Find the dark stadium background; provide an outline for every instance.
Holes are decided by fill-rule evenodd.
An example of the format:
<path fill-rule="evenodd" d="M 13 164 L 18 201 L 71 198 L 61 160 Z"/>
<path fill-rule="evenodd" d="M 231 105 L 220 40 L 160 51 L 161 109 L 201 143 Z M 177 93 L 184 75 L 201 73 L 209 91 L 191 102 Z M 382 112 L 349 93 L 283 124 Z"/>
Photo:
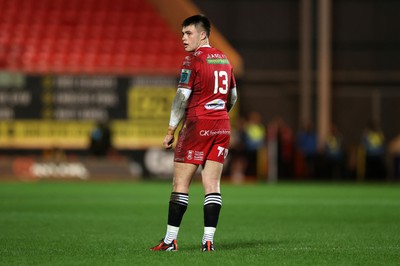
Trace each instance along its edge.
<path fill-rule="evenodd" d="M 342 132 L 345 151 L 351 168 L 346 175 L 346 180 L 364 180 L 360 151 L 361 136 L 369 121 L 374 120 L 379 122 L 385 135 L 387 177 L 379 180 L 399 180 L 398 149 L 394 141 L 400 132 L 399 116 L 400 112 L 400 39 L 399 20 L 400 2 L 391 0 L 366 0 L 362 1 L 342 0 L 325 1 L 299 0 L 262 1 L 226 0 L 177 1 L 137 0 L 66 1 L 60 0 L 0 0 L 0 178 L 15 180 L 63 179 L 132 180 L 146 178 L 171 179 L 172 153 L 161 150 L 161 144 L 168 120 L 170 104 L 174 94 L 181 61 L 184 55 L 180 42 L 180 23 L 182 19 L 197 12 L 205 13 L 214 24 L 211 41 L 213 45 L 227 50 L 233 61 L 237 74 L 240 101 L 233 115 L 233 127 L 237 126 L 239 119 L 254 111 L 259 112 L 265 125 L 280 116 L 296 134 L 305 118 L 315 124 L 320 143 L 325 139 L 330 122 L 334 122 Z M 105 153 L 99 148 L 95 151 L 89 149 L 89 136 L 99 121 L 110 127 L 112 148 Z M 268 180 L 267 146 L 259 157 L 258 180 Z M 230 180 L 229 166 L 223 178 Z M 311 179 L 293 176 L 288 179 Z M 323 175 L 315 178 L 328 179 Z"/>

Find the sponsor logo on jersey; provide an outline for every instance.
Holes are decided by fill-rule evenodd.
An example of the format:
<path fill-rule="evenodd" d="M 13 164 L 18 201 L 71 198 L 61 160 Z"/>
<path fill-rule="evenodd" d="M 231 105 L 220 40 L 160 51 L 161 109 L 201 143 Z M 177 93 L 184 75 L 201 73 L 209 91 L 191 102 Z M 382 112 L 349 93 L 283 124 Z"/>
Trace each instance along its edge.
<path fill-rule="evenodd" d="M 205 108 L 208 110 L 221 110 L 225 108 L 225 102 L 223 100 L 219 99 L 216 99 L 212 101 L 205 104 Z"/>
<path fill-rule="evenodd" d="M 229 64 L 229 63 L 228 59 L 212 58 L 208 58 L 206 59 L 208 64 Z"/>
<path fill-rule="evenodd" d="M 211 53 L 207 55 L 207 58 L 213 58 L 226 59 L 226 56 L 223 54 L 218 53 L 214 53 L 214 54 Z"/>
<path fill-rule="evenodd" d="M 184 84 L 188 84 L 190 79 L 191 71 L 191 70 L 186 69 L 182 69 L 181 71 L 181 75 L 179 83 Z"/>
<path fill-rule="evenodd" d="M 190 66 L 191 64 L 191 57 L 190 56 L 186 56 L 183 63 L 184 66 Z"/>

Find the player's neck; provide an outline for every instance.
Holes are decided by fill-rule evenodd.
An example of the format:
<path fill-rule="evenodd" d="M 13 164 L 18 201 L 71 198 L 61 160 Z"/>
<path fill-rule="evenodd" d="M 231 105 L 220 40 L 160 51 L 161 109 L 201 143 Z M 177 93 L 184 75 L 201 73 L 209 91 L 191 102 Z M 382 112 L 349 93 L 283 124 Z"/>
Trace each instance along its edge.
<path fill-rule="evenodd" d="M 207 38 L 205 38 L 200 41 L 199 49 L 201 47 L 205 47 L 210 46 L 209 43 L 209 39 Z"/>
<path fill-rule="evenodd" d="M 206 47 L 210 48 L 211 47 L 209 43 L 210 42 L 205 42 L 201 44 L 196 50 L 196 51 L 201 48 Z"/>

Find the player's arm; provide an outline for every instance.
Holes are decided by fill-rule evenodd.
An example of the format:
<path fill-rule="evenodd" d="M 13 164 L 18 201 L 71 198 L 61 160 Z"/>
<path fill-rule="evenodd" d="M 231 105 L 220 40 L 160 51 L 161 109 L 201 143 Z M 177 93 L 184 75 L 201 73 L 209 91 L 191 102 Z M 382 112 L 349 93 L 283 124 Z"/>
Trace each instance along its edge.
<path fill-rule="evenodd" d="M 231 90 L 230 94 L 230 98 L 228 102 L 227 107 L 228 112 L 232 109 L 235 104 L 237 100 L 237 91 L 236 87 L 233 87 Z"/>
<path fill-rule="evenodd" d="M 168 149 L 172 148 L 172 145 L 174 141 L 174 135 L 175 131 L 178 126 L 184 115 L 187 102 L 191 93 L 191 90 L 189 89 L 182 88 L 178 88 L 172 104 L 170 116 L 170 120 L 168 129 L 167 134 L 163 142 L 164 148 Z"/>
<path fill-rule="evenodd" d="M 227 110 L 228 112 L 232 109 L 236 102 L 238 97 L 237 92 L 236 85 L 236 81 L 235 76 L 233 72 L 233 69 L 231 69 L 231 75 L 230 86 L 231 88 L 229 98 L 227 104 Z"/>

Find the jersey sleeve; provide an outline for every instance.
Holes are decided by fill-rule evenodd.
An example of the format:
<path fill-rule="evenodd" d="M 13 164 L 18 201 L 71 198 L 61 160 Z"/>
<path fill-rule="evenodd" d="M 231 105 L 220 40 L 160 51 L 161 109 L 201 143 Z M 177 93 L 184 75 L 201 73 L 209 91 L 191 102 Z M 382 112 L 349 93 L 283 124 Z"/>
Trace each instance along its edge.
<path fill-rule="evenodd" d="M 183 62 L 181 69 L 180 78 L 178 84 L 178 88 L 192 89 L 196 73 L 195 69 L 195 58 L 192 56 L 186 56 Z"/>

